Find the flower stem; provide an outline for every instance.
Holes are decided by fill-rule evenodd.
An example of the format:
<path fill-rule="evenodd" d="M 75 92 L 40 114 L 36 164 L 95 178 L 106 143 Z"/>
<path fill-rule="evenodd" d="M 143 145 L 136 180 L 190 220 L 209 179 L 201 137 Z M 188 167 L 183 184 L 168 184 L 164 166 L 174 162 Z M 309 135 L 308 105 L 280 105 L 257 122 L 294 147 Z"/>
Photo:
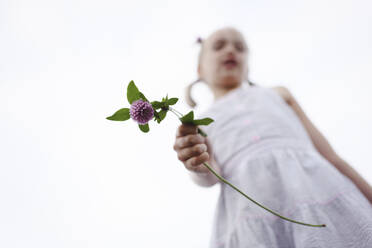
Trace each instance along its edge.
<path fill-rule="evenodd" d="M 317 225 L 309 224 L 293 220 L 285 217 L 262 205 L 251 198 L 244 193 L 240 190 L 225 179 L 219 175 L 205 162 L 206 163 L 203 163 L 216 177 L 233 188 L 247 198 L 259 206 L 270 212 L 275 215 L 281 218 L 291 222 L 308 226 L 317 227 L 323 227 L 327 226 L 325 224 Z"/>
<path fill-rule="evenodd" d="M 182 118 L 183 115 L 179 112 L 173 108 L 171 107 L 169 107 L 169 110 L 173 113 L 179 118 Z"/>
<path fill-rule="evenodd" d="M 251 198 L 243 192 L 233 185 L 211 168 L 211 166 L 206 163 L 206 162 L 202 164 L 204 165 L 221 181 L 227 184 L 234 189 L 251 201 L 261 207 L 273 214 L 285 220 L 295 223 L 307 226 L 316 227 L 326 227 L 326 225 L 324 224 L 317 225 L 311 224 L 309 224 L 293 220 L 285 217 L 262 205 L 256 201 Z M 182 118 L 182 114 L 176 110 L 172 108 L 169 108 L 169 110 L 175 114 L 178 118 Z"/>
<path fill-rule="evenodd" d="M 175 109 L 174 109 L 171 107 L 168 108 L 174 113 L 178 113 L 176 115 L 178 114 L 179 116 L 177 117 L 181 118 L 183 116 L 180 112 Z"/>

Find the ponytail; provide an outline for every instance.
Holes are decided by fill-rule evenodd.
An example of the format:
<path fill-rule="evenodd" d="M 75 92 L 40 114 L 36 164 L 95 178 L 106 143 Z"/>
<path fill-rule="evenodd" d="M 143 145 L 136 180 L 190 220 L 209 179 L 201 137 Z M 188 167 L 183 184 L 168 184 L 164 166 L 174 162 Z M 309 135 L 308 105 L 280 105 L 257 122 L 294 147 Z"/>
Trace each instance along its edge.
<path fill-rule="evenodd" d="M 186 88 L 185 93 L 186 101 L 188 105 L 192 108 L 193 108 L 197 105 L 193 99 L 191 95 L 191 90 L 193 86 L 197 83 L 201 81 L 202 80 L 198 79 L 188 85 Z"/>

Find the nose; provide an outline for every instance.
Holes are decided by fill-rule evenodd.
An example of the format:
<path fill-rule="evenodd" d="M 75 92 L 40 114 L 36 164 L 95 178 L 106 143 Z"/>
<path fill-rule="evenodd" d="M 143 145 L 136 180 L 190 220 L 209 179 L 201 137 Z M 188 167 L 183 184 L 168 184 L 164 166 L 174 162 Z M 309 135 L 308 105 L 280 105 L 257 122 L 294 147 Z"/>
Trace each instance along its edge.
<path fill-rule="evenodd" d="M 231 56 L 229 55 L 235 55 L 235 51 L 234 47 L 232 43 L 228 43 L 226 47 L 226 51 L 227 55 Z"/>
<path fill-rule="evenodd" d="M 233 51 L 234 48 L 232 44 L 230 43 L 228 43 L 226 47 L 227 51 L 230 51 L 228 52 Z"/>

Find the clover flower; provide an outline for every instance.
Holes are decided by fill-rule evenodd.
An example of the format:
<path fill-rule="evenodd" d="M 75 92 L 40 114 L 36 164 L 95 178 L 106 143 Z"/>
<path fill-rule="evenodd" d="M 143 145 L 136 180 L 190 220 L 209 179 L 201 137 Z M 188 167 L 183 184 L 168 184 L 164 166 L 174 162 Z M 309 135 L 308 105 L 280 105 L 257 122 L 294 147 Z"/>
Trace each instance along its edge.
<path fill-rule="evenodd" d="M 149 122 L 154 116 L 154 110 L 149 102 L 144 101 L 141 99 L 138 100 L 133 102 L 130 108 L 130 117 L 137 122 L 142 125 L 143 125 Z"/>

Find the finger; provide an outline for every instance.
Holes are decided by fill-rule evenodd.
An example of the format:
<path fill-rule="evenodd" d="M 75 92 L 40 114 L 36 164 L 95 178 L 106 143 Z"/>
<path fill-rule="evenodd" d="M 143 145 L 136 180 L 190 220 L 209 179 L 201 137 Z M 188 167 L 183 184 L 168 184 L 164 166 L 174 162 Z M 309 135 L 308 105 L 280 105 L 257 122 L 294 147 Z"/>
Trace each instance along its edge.
<path fill-rule="evenodd" d="M 188 168 L 190 170 L 195 170 L 195 166 L 196 167 L 200 165 L 209 160 L 209 154 L 207 152 L 203 152 L 202 154 L 196 157 L 192 157 L 188 159 L 185 163 L 186 168 Z"/>
<path fill-rule="evenodd" d="M 176 138 L 176 140 L 173 148 L 176 150 L 182 149 L 188 147 L 190 147 L 197 144 L 205 143 L 205 138 L 199 134 L 190 134 L 185 136 Z"/>
<path fill-rule="evenodd" d="M 201 165 L 190 167 L 192 168 L 188 168 L 189 171 L 191 171 L 199 173 L 205 173 L 210 171 L 202 164 L 199 164 Z"/>
<path fill-rule="evenodd" d="M 212 146 L 208 138 L 205 137 L 205 143 L 207 146 L 207 150 L 211 155 L 213 151 L 212 149 Z"/>
<path fill-rule="evenodd" d="M 190 134 L 197 134 L 197 127 L 196 125 L 188 124 L 183 124 L 179 126 L 176 133 L 176 137 L 184 136 Z"/>
<path fill-rule="evenodd" d="M 198 156 L 207 151 L 207 146 L 204 144 L 197 144 L 190 148 L 185 148 L 178 151 L 178 159 L 181 161 L 185 161 L 192 157 Z"/>

